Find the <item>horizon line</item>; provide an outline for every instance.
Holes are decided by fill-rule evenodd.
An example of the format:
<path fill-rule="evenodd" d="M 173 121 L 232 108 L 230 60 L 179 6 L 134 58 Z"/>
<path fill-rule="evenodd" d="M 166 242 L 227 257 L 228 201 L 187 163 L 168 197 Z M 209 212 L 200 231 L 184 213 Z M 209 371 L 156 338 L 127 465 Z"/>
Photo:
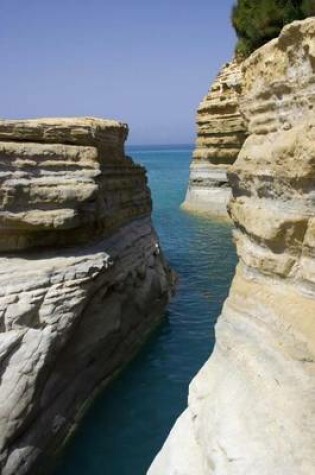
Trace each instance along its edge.
<path fill-rule="evenodd" d="M 126 143 L 126 147 L 159 147 L 163 146 L 168 147 L 181 146 L 195 146 L 195 144 L 186 142 L 187 143 L 161 143 L 143 144 L 130 144 Z"/>

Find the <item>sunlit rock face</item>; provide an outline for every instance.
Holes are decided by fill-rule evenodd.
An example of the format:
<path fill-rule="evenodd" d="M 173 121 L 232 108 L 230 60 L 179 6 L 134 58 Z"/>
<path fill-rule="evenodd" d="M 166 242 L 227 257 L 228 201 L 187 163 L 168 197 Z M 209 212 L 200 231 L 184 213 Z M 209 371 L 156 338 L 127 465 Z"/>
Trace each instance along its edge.
<path fill-rule="evenodd" d="M 234 61 L 224 66 L 197 110 L 197 141 L 190 169 L 190 178 L 185 201 L 183 205 L 184 209 L 196 212 L 203 212 L 213 216 L 227 217 L 227 205 L 231 192 L 227 177 L 227 170 L 235 161 L 246 136 L 246 127 L 239 110 L 239 98 L 242 81 L 241 67 L 240 63 Z"/>
<path fill-rule="evenodd" d="M 216 327 L 216 345 L 211 357 L 191 384 L 188 408 L 178 421 L 149 471 L 149 475 L 297 475 L 312 475 L 315 469 L 315 166 L 315 18 L 285 26 L 280 36 L 254 53 L 243 65 L 244 78 L 241 108 L 249 123 L 250 134 L 229 174 L 233 195 L 229 208 L 235 227 L 235 239 L 240 260 L 231 289 Z"/>
<path fill-rule="evenodd" d="M 144 169 L 125 156 L 124 145 L 128 130 L 126 124 L 96 119 L 43 119 L 24 121 L 0 121 L 0 128 L 0 361 L 1 380 L 0 389 L 0 465 L 2 475 L 33 474 L 44 462 L 44 456 L 58 448 L 101 386 L 106 384 L 132 356 L 161 318 L 172 287 L 171 273 L 165 262 L 151 220 L 151 200 Z"/>

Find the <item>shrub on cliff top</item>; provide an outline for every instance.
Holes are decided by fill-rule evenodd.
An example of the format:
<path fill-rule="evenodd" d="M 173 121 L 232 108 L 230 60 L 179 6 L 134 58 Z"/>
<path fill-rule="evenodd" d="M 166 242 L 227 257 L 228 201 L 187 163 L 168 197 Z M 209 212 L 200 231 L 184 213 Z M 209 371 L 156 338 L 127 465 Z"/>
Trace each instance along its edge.
<path fill-rule="evenodd" d="M 232 22 L 238 37 L 238 42 L 236 48 L 236 54 L 245 57 L 256 49 L 272 39 L 278 36 L 284 25 L 298 19 L 302 19 L 315 14 L 315 0 L 237 0 L 232 11 Z"/>

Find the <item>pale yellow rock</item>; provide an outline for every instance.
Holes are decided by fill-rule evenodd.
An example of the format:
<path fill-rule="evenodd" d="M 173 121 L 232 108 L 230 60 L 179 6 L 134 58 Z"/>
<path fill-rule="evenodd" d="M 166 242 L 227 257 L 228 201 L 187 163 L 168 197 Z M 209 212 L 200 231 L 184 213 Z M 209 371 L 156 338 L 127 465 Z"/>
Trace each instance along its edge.
<path fill-rule="evenodd" d="M 127 133 L 127 126 L 118 122 L 89 118 L 87 119 L 45 119 L 25 121 L 0 121 L 0 251 L 12 251 L 41 246 L 68 245 L 85 242 L 102 235 L 108 235 L 121 225 L 125 224 L 134 216 L 144 216 L 149 214 L 152 209 L 144 169 L 126 158 L 124 152 L 124 143 Z M 137 193 L 133 190 L 138 187 Z"/>
<path fill-rule="evenodd" d="M 315 185 L 315 151 L 314 118 L 315 80 L 315 17 L 285 27 L 280 36 L 257 51 L 243 65 L 243 89 L 240 104 L 251 134 L 244 144 L 237 160 L 229 172 L 233 195 L 229 205 L 229 211 L 235 225 L 235 239 L 240 260 L 229 294 L 216 327 L 216 344 L 212 355 L 190 386 L 188 407 L 175 426 L 168 440 L 149 470 L 149 475 L 186 475 L 180 461 L 190 459 L 198 475 L 313 475 L 315 471 Z M 186 444 L 182 451 L 183 436 Z"/>
<path fill-rule="evenodd" d="M 228 217 L 226 208 L 230 195 L 230 189 L 228 185 L 226 173 L 229 167 L 235 160 L 245 139 L 246 133 L 246 127 L 244 121 L 239 112 L 239 97 L 242 81 L 240 64 L 234 61 L 225 65 L 221 70 L 206 96 L 200 104 L 197 113 L 197 136 L 196 145 L 190 170 L 190 176 L 188 188 L 183 208 L 195 212 L 203 212 L 215 217 Z"/>
<path fill-rule="evenodd" d="M 57 143 L 77 145 L 87 145 L 102 146 L 111 145 L 119 147 L 120 152 L 128 134 L 128 127 L 126 124 L 112 120 L 99 119 L 90 117 L 82 118 L 50 118 L 19 120 L 0 120 L 0 140 L 12 140 L 51 143 Z"/>

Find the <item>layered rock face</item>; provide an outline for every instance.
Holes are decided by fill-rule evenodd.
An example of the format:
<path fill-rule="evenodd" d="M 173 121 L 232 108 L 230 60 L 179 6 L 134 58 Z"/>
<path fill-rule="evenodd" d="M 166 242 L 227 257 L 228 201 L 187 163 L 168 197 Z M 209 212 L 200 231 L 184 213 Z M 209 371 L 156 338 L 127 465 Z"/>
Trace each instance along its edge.
<path fill-rule="evenodd" d="M 2 475 L 35 473 L 43 461 L 43 454 L 58 448 L 99 388 L 108 382 L 131 357 L 160 319 L 171 288 L 171 273 L 164 260 L 151 220 L 151 200 L 144 169 L 124 155 L 124 143 L 128 126 L 117 122 L 93 119 L 45 119 L 37 121 L 0 121 L 0 228 L 0 369 L 1 373 L 0 396 L 0 465 Z"/>
<path fill-rule="evenodd" d="M 208 93 L 199 106 L 197 113 L 197 136 L 196 149 L 193 155 L 193 159 L 190 169 L 190 179 L 186 197 L 183 207 L 188 210 L 206 212 L 215 216 L 227 216 L 227 204 L 231 193 L 226 174 L 229 167 L 235 161 L 246 136 L 246 127 L 239 110 L 239 96 L 242 81 L 240 64 L 234 61 L 225 65 L 220 72 Z"/>
<path fill-rule="evenodd" d="M 189 407 L 179 419 L 162 450 L 149 470 L 149 475 L 271 475 L 312 475 L 315 471 L 315 164 L 315 18 L 285 26 L 279 38 L 267 44 L 252 55 L 244 64 L 244 88 L 241 107 L 249 122 L 250 135 L 229 174 L 234 194 L 230 204 L 230 212 L 236 227 L 235 238 L 240 259 L 230 293 L 216 327 L 216 345 L 212 355 L 190 386 Z"/>

